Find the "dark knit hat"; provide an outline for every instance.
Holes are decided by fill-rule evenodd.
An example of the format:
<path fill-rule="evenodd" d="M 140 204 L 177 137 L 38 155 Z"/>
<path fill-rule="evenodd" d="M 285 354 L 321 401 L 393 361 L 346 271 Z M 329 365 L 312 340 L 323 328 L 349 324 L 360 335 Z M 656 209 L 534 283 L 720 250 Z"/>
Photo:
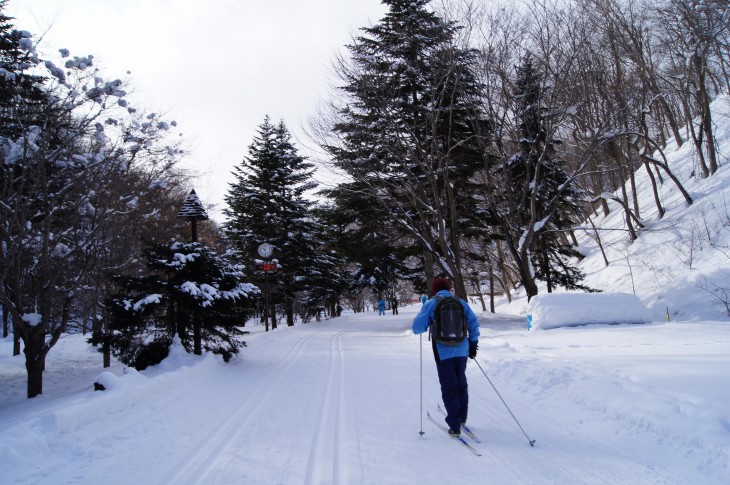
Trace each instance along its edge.
<path fill-rule="evenodd" d="M 447 278 L 439 277 L 433 280 L 431 289 L 434 296 L 438 291 L 443 290 L 451 290 L 451 282 Z"/>

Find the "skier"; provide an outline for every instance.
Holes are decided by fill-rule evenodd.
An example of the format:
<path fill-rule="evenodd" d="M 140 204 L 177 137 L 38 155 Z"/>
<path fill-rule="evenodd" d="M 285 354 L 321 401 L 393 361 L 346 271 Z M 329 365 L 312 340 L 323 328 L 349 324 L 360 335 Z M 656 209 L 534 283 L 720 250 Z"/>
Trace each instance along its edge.
<path fill-rule="evenodd" d="M 391 302 L 392 312 L 393 315 L 398 315 L 398 303 L 396 298 L 394 297 Z"/>
<path fill-rule="evenodd" d="M 421 302 L 423 306 L 426 302 L 427 302 L 428 298 L 424 293 L 421 298 Z"/>
<path fill-rule="evenodd" d="M 378 302 L 379 315 L 385 315 L 385 306 L 386 304 L 385 300 L 381 298 Z"/>
<path fill-rule="evenodd" d="M 475 359 L 478 347 L 479 327 L 476 315 L 465 301 L 458 298 L 463 310 L 469 337 L 455 345 L 446 345 L 432 339 L 434 355 L 441 388 L 442 398 L 447 413 L 446 422 L 449 428 L 449 434 L 459 438 L 462 425 L 466 423 L 468 411 L 468 388 L 465 370 L 468 357 Z M 450 281 L 443 277 L 437 277 L 432 284 L 432 293 L 434 297 L 425 303 L 413 322 L 412 329 L 415 334 L 424 333 L 432 323 L 439 299 L 452 297 Z"/>

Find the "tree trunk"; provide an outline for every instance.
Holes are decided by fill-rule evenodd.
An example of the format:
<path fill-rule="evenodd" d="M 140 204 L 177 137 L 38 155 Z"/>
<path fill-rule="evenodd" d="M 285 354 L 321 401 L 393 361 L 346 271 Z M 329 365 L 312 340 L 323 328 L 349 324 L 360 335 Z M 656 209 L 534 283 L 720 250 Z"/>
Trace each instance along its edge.
<path fill-rule="evenodd" d="M 661 202 L 655 177 L 648 163 L 645 160 L 644 164 L 647 171 L 650 179 L 654 197 L 655 202 L 658 212 L 658 219 L 662 219 L 665 213 Z"/>
<path fill-rule="evenodd" d="M 105 308 L 102 313 L 101 331 L 103 332 L 103 342 L 102 346 L 103 360 L 103 367 L 108 369 L 111 365 L 111 333 L 109 327 L 109 317 L 108 312 Z"/>
<path fill-rule="evenodd" d="M 185 322 L 183 317 L 185 312 L 184 312 L 182 307 L 182 303 L 178 301 L 177 305 L 173 304 L 171 297 L 171 304 L 169 309 L 171 313 L 172 322 L 175 326 L 177 334 L 180 340 L 183 344 L 187 341 L 186 328 Z"/>
<path fill-rule="evenodd" d="M 512 301 L 511 293 L 512 283 L 506 263 L 502 246 L 500 241 L 497 241 L 498 261 L 499 268 L 502 275 L 502 282 L 503 290 L 507 297 L 508 303 L 511 303 Z"/>
<path fill-rule="evenodd" d="M 684 141 L 681 135 L 680 130 L 675 118 L 674 114 L 671 109 L 664 96 L 660 96 L 659 101 L 662 106 L 669 125 L 676 142 L 678 148 L 682 147 Z"/>
<path fill-rule="evenodd" d="M 27 381 L 27 397 L 32 398 L 42 394 L 43 388 L 43 372 L 45 368 L 45 324 L 42 323 L 35 326 L 31 326 L 26 323 L 20 323 L 24 327 L 21 332 L 25 336 L 24 341 L 24 351 L 26 359 Z"/>
<path fill-rule="evenodd" d="M 20 333 L 17 328 L 14 322 L 13 324 L 13 356 L 15 356 L 20 355 L 21 349 L 21 338 Z"/>
<path fill-rule="evenodd" d="M 625 220 L 631 241 L 635 241 L 638 237 L 633 226 L 632 219 L 632 215 L 631 210 L 628 203 L 628 195 L 626 189 L 626 184 L 621 185 L 623 199 L 620 200 L 616 199 L 623 206 L 625 213 Z"/>
<path fill-rule="evenodd" d="M 675 184 L 682 194 L 688 206 L 693 204 L 693 199 L 683 186 L 677 177 L 674 175 L 666 164 L 645 155 L 642 156 L 644 160 L 652 163 L 657 167 L 661 167 Z"/>
<path fill-rule="evenodd" d="M 0 305 L 0 310 L 2 310 L 3 332 L 3 338 L 7 338 L 9 334 L 9 322 L 8 313 L 5 308 L 4 306 Z"/>
<path fill-rule="evenodd" d="M 271 325 L 271 329 L 273 330 L 277 328 L 276 313 L 275 308 L 275 304 L 271 303 L 269 307 L 269 312 Z"/>
<path fill-rule="evenodd" d="M 435 277 L 434 268 L 434 264 L 433 255 L 428 251 L 423 251 L 424 270 L 426 285 L 426 293 L 430 293 L 431 285 Z"/>
<path fill-rule="evenodd" d="M 491 313 L 495 313 L 495 297 L 494 284 L 495 280 L 494 275 L 494 268 L 492 264 L 490 264 L 490 311 Z"/>
<path fill-rule="evenodd" d="M 286 314 L 287 326 L 291 327 L 294 326 L 294 310 L 293 306 L 294 304 L 293 299 L 289 298 L 286 301 Z"/>
<path fill-rule="evenodd" d="M 106 327 L 103 331 L 104 331 L 102 348 L 103 352 L 103 367 L 107 368 L 111 367 L 111 335 L 108 329 Z"/>
<path fill-rule="evenodd" d="M 600 236 L 597 230 L 595 225 L 590 217 L 588 217 L 588 220 L 592 227 L 594 231 L 596 240 L 597 243 L 601 252 L 606 267 L 608 267 L 610 263 L 609 262 L 606 255 Z"/>
<path fill-rule="evenodd" d="M 714 136 L 712 130 L 712 120 L 710 106 L 710 97 L 707 92 L 706 81 L 706 63 L 703 56 L 696 55 L 695 60 L 698 72 L 698 77 L 699 91 L 698 95 L 702 120 L 702 124 L 704 131 L 705 144 L 707 148 L 707 156 L 709 163 L 709 175 L 716 173 L 718 167 Z"/>
<path fill-rule="evenodd" d="M 44 362 L 40 361 L 33 362 L 26 362 L 27 376 L 27 398 L 33 398 L 42 394 L 43 382 L 43 372 Z"/>
<path fill-rule="evenodd" d="M 632 196 L 632 201 L 634 208 L 634 212 L 637 218 L 641 218 L 641 215 L 638 197 L 638 191 L 636 185 L 636 181 L 634 165 L 632 161 L 630 156 L 627 156 L 627 162 L 629 173 L 629 177 Z"/>
<path fill-rule="evenodd" d="M 458 269 L 453 270 L 453 274 L 454 292 L 457 297 L 467 300 L 468 296 L 466 290 L 466 286 L 462 276 Z"/>
<path fill-rule="evenodd" d="M 522 261 L 519 266 L 522 283 L 525 288 L 527 297 L 529 302 L 532 297 L 538 295 L 538 288 L 530 269 L 529 265 L 529 261 Z"/>
<path fill-rule="evenodd" d="M 544 241 L 544 235 L 540 235 L 537 239 L 537 245 L 536 249 L 539 259 L 539 264 L 541 265 L 547 287 L 547 292 L 552 294 L 553 290 L 553 285 L 550 270 L 549 262 L 549 258 L 546 252 Z"/>
<path fill-rule="evenodd" d="M 517 266 L 520 281 L 525 289 L 528 301 L 534 296 L 538 294 L 538 288 L 533 276 L 528 251 L 525 247 L 519 252 L 512 241 L 508 237 L 506 241 L 508 247 Z"/>
<path fill-rule="evenodd" d="M 684 106 L 688 130 L 693 141 L 698 158 L 700 169 L 702 173 L 702 178 L 707 178 L 710 174 L 705 159 L 704 153 L 702 147 L 702 130 L 705 128 L 701 126 L 701 132 L 699 136 L 697 135 L 693 121 L 692 112 L 686 99 L 681 99 Z"/>
<path fill-rule="evenodd" d="M 604 213 L 604 217 L 607 217 L 610 213 L 610 208 L 608 205 L 607 201 L 603 198 L 601 200 L 601 205 Z"/>
<path fill-rule="evenodd" d="M 193 328 L 194 350 L 194 355 L 202 355 L 202 334 L 201 323 L 200 310 L 196 304 L 193 309 Z"/>
<path fill-rule="evenodd" d="M 655 166 L 654 167 L 655 173 L 658 183 L 659 186 L 663 186 L 664 184 L 664 180 L 662 176 L 660 170 L 659 172 L 659 167 Z"/>
<path fill-rule="evenodd" d="M 568 233 L 569 236 L 573 246 L 577 247 L 579 244 L 577 240 L 577 238 L 573 229 L 571 229 Z"/>
<path fill-rule="evenodd" d="M 478 272 L 474 280 L 474 287 L 477 291 L 477 295 L 481 303 L 482 309 L 482 311 L 486 311 L 486 306 L 482 292 L 479 279 L 479 275 Z M 490 266 L 491 268 L 491 264 L 490 262 Z"/>

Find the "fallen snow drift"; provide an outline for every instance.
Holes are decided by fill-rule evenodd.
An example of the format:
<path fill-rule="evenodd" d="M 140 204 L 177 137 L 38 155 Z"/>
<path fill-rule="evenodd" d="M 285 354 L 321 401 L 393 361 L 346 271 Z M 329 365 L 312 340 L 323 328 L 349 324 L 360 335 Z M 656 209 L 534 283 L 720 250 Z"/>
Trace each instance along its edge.
<path fill-rule="evenodd" d="M 594 324 L 620 324 L 625 323 L 634 324 L 649 323 L 653 320 L 651 314 L 636 296 L 624 293 L 554 293 L 532 297 L 527 312 L 528 329 L 549 329 Z"/>

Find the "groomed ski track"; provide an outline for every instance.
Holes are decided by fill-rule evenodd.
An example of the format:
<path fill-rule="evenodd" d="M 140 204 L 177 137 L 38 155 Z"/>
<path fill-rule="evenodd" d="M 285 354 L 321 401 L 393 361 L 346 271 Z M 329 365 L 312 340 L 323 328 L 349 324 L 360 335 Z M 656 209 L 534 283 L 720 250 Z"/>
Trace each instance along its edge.
<path fill-rule="evenodd" d="M 123 456 L 114 445 L 115 454 L 95 453 L 94 460 L 104 460 L 107 476 L 89 477 L 95 483 L 222 484 L 390 484 L 440 483 L 480 484 L 617 483 L 648 484 L 680 482 L 637 457 L 637 444 L 627 447 L 626 435 L 618 431 L 623 423 L 597 409 L 564 409 L 576 403 L 556 391 L 554 405 L 563 408 L 556 421 L 548 406 L 534 404 L 523 391 L 498 378 L 501 393 L 537 445 L 532 449 L 475 365 L 467 365 L 471 399 L 469 425 L 483 441 L 474 445 L 483 456 L 474 457 L 424 418 L 429 407 L 437 420 L 444 417 L 434 411 L 440 395 L 429 341 L 411 333 L 410 324 L 419 306 L 403 307 L 399 316 L 353 315 L 252 335 L 239 357 L 228 365 L 210 358 L 168 379 L 162 368 L 141 391 L 137 405 L 147 411 L 128 413 L 135 419 L 127 419 L 123 408 L 115 409 L 113 398 L 99 402 L 97 412 L 109 415 L 108 426 L 98 430 L 97 443 L 102 450 L 105 442 L 127 440 Z M 65 467 L 59 463 L 45 482 L 41 476 L 37 483 L 73 483 L 76 464 Z M 515 352 L 509 349 L 490 349 L 488 338 L 483 335 L 479 358 L 488 373 L 496 352 Z M 423 345 L 424 419 L 420 420 L 419 345 Z M 586 414 L 601 417 L 583 429 Z M 526 357 L 522 365 L 540 365 Z M 165 442 L 163 438 L 175 435 L 175 442 Z M 80 417 L 75 426 L 85 426 Z"/>

